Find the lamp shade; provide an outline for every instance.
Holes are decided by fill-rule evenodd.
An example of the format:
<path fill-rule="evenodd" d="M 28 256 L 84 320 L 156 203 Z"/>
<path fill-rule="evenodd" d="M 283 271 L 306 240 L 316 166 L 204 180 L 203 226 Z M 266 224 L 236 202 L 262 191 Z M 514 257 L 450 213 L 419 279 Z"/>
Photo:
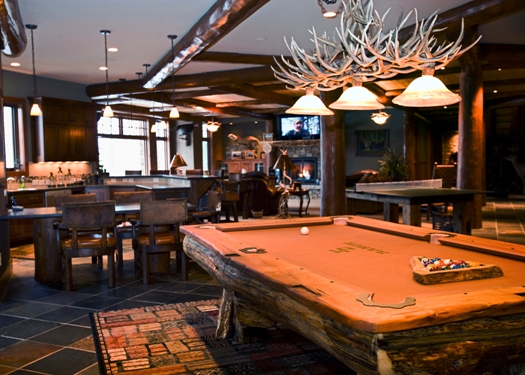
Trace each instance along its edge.
<path fill-rule="evenodd" d="M 327 108 L 321 100 L 321 99 L 314 95 L 314 89 L 307 89 L 305 95 L 299 98 L 295 104 L 285 112 L 289 114 L 308 115 L 321 115 L 325 116 L 334 114 L 331 110 Z"/>
<path fill-rule="evenodd" d="M 290 157 L 286 154 L 281 154 L 273 167 L 273 169 L 278 169 L 282 171 L 285 171 L 289 169 L 293 169 L 295 166 Z"/>
<path fill-rule="evenodd" d="M 450 105 L 458 102 L 462 99 L 458 94 L 451 92 L 442 82 L 442 81 L 432 75 L 423 75 L 410 83 L 403 93 L 392 100 L 393 103 L 398 105 L 410 107 L 429 107 Z"/>
<path fill-rule="evenodd" d="M 207 130 L 211 132 L 216 132 L 219 128 L 221 124 L 218 122 L 213 121 L 209 121 L 206 125 Z"/>
<path fill-rule="evenodd" d="M 173 107 L 170 112 L 169 117 L 170 118 L 179 118 L 180 116 L 180 115 L 176 107 Z"/>
<path fill-rule="evenodd" d="M 182 157 L 178 154 L 176 154 L 172 159 L 171 163 L 170 164 L 170 168 L 176 168 L 184 166 L 188 166 L 187 165 Z"/>
<path fill-rule="evenodd" d="M 113 117 L 114 115 L 111 106 L 107 105 L 106 105 L 103 111 L 103 117 Z"/>
<path fill-rule="evenodd" d="M 31 108 L 30 112 L 30 116 L 41 116 L 42 114 L 42 112 L 38 104 L 36 103 L 34 103 Z"/>
<path fill-rule="evenodd" d="M 382 109 L 386 107 L 377 101 L 377 96 L 370 91 L 366 88 L 360 85 L 350 87 L 345 90 L 337 101 L 329 105 L 330 108 L 341 110 L 367 110 Z"/>
<path fill-rule="evenodd" d="M 381 111 L 374 113 L 371 115 L 371 119 L 378 125 L 380 126 L 384 125 L 391 115 Z"/>

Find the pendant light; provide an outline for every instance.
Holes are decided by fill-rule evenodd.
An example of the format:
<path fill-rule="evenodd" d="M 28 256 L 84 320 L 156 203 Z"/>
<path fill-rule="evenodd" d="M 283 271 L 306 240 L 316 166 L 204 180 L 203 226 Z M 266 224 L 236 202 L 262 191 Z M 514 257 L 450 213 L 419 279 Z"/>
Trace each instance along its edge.
<path fill-rule="evenodd" d="M 174 41 L 177 37 L 177 35 L 171 35 L 172 34 L 168 35 L 168 37 L 171 41 L 172 59 L 172 70 L 171 74 L 172 82 L 172 98 L 173 106 L 170 112 L 169 117 L 170 118 L 179 118 L 180 116 L 178 111 L 175 105 L 175 92 L 174 73 L 175 75 L 174 68 L 174 62 L 175 58 L 174 47 Z"/>
<path fill-rule="evenodd" d="M 212 120 L 207 122 L 205 125 L 208 131 L 212 132 L 216 132 L 219 128 L 221 125 L 221 123 L 214 121 L 214 119 L 212 116 Z"/>
<path fill-rule="evenodd" d="M 100 33 L 104 35 L 105 51 L 105 64 L 103 68 L 100 69 L 105 70 L 106 86 L 106 105 L 103 112 L 103 117 L 113 117 L 113 112 L 109 104 L 109 89 L 108 68 L 108 61 L 107 40 L 107 35 L 112 31 L 106 30 L 101 30 Z"/>
<path fill-rule="evenodd" d="M 371 115 L 371 119 L 378 125 L 380 126 L 384 125 L 391 115 L 385 112 L 382 112 L 381 110 L 378 112 L 374 113 Z"/>
<path fill-rule="evenodd" d="M 377 96 L 366 88 L 362 86 L 362 81 L 359 79 L 353 79 L 352 85 L 354 86 L 346 88 L 340 97 L 337 101 L 329 105 L 329 108 L 341 110 L 367 110 L 382 109 L 386 107 L 377 100 Z"/>
<path fill-rule="evenodd" d="M 37 27 L 37 25 L 31 24 L 26 24 L 26 28 L 30 30 L 31 38 L 32 59 L 33 79 L 33 92 L 34 90 L 33 104 L 30 111 L 30 116 L 35 116 L 33 117 L 41 116 L 42 112 L 38 104 L 36 99 L 37 95 L 36 72 L 35 65 L 35 56 L 34 41 L 33 32 Z"/>
<path fill-rule="evenodd" d="M 292 107 L 284 112 L 288 114 L 309 115 L 334 115 L 333 111 L 327 108 L 321 100 L 321 99 L 314 95 L 314 88 L 306 88 L 306 94 L 298 99 L 296 103 Z"/>
<path fill-rule="evenodd" d="M 433 76 L 434 72 L 433 66 L 423 70 L 423 75 L 410 83 L 403 93 L 392 100 L 393 103 L 398 105 L 410 107 L 429 107 L 444 106 L 454 104 L 460 101 L 461 96 L 451 91 L 445 86 L 441 80 Z"/>

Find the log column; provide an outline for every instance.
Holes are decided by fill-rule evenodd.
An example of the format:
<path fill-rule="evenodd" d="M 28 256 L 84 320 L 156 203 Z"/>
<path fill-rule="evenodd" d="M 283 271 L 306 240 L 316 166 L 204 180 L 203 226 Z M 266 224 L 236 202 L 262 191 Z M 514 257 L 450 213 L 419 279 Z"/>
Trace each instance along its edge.
<path fill-rule="evenodd" d="M 320 216 L 338 215 L 346 213 L 346 202 L 345 179 L 346 172 L 345 163 L 345 136 L 344 113 L 343 111 L 334 110 L 334 116 L 322 116 L 321 125 L 321 189 Z M 341 89 L 321 93 L 321 99 L 326 105 L 335 102 L 342 93 Z"/>
<path fill-rule="evenodd" d="M 415 118 L 414 111 L 410 108 L 406 108 L 404 112 L 404 149 L 403 151 L 404 161 L 408 168 L 408 180 L 415 180 L 416 178 L 417 165 L 416 164 L 416 133 Z"/>
<path fill-rule="evenodd" d="M 459 105 L 459 142 L 457 187 L 463 189 L 485 190 L 484 178 L 485 174 L 485 131 L 483 119 L 483 75 L 479 53 L 479 43 L 458 58 L 461 66 L 460 81 L 460 94 L 462 99 Z M 482 227 L 482 209 L 483 195 L 475 195 L 473 206 L 471 211 L 472 229 Z M 465 45 L 474 41 L 477 35 L 477 26 L 468 38 L 467 35 L 464 40 Z"/>

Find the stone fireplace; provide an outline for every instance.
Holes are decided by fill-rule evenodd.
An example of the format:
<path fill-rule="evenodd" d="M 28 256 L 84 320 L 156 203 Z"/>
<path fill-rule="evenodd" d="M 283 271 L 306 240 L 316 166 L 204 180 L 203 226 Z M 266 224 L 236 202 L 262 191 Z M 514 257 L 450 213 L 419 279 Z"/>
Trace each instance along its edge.
<path fill-rule="evenodd" d="M 292 157 L 291 159 L 295 167 L 293 171 L 291 171 L 290 176 L 293 181 L 298 181 L 306 183 L 318 183 L 318 166 L 317 157 L 304 157 L 296 158 Z"/>
<path fill-rule="evenodd" d="M 292 160 L 298 167 L 298 171 L 295 173 L 290 175 L 294 181 L 298 180 L 308 185 L 318 185 L 319 181 L 322 177 L 320 168 L 321 164 L 320 151 L 320 140 L 308 139 L 310 140 L 282 140 L 272 142 L 272 147 L 277 150 L 277 155 L 279 155 L 280 149 L 285 150 Z M 305 167 L 308 171 L 307 175 L 310 174 L 310 178 L 305 178 Z M 297 174 L 302 172 L 302 177 Z"/>

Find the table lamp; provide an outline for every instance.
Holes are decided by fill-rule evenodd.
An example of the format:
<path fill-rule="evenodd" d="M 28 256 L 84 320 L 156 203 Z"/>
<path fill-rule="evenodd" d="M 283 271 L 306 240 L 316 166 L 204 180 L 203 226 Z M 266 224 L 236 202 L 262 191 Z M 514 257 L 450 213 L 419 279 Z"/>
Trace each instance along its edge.
<path fill-rule="evenodd" d="M 175 168 L 176 172 L 176 174 L 182 174 L 180 170 L 177 169 L 180 167 L 187 166 L 187 165 L 183 158 L 177 153 L 173 158 L 170 164 L 170 175 L 171 173 L 171 168 Z"/>
<path fill-rule="evenodd" d="M 289 180 L 291 184 L 292 180 L 287 174 L 287 169 L 293 169 L 294 165 L 291 159 L 287 154 L 287 150 L 281 150 L 281 154 L 277 160 L 273 168 L 282 171 L 282 180 L 280 184 L 283 186 L 284 190 L 280 197 L 279 204 L 279 212 L 276 218 L 291 218 L 288 212 L 288 205 L 289 191 L 288 191 L 286 179 L 290 179 Z"/>

